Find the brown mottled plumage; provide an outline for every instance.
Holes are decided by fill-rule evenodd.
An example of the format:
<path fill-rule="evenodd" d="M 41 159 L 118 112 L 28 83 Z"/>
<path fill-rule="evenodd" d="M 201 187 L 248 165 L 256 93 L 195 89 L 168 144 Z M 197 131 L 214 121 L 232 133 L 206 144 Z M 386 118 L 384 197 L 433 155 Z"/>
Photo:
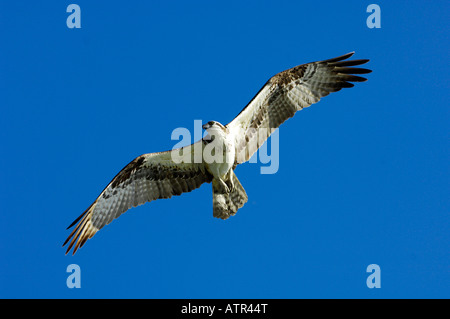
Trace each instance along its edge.
<path fill-rule="evenodd" d="M 65 241 L 63 246 L 70 242 L 66 254 L 72 247 L 76 243 L 73 253 L 80 247 L 100 229 L 129 209 L 153 200 L 167 198 L 194 190 L 204 183 L 212 182 L 212 176 L 206 169 L 202 163 L 195 163 L 193 158 L 195 144 L 182 148 L 188 154 L 186 163 L 175 164 L 172 160 L 172 152 L 178 152 L 179 150 L 147 154 L 138 157 L 121 170 L 108 185 L 89 208 L 70 225 L 68 229 L 78 222 L 76 227 Z"/>
<path fill-rule="evenodd" d="M 167 198 L 194 190 L 204 183 L 212 182 L 213 194 L 213 216 L 223 219 L 235 214 L 247 201 L 247 194 L 234 173 L 234 168 L 239 164 L 246 162 L 267 139 L 274 130 L 298 111 L 315 103 L 330 93 L 355 86 L 352 82 L 363 82 L 367 79 L 355 74 L 370 74 L 371 70 L 355 67 L 364 64 L 370 60 L 348 60 L 354 52 L 332 59 L 304 64 L 279 73 L 272 77 L 234 120 L 225 126 L 217 122 L 211 121 L 204 126 L 209 135 L 202 140 L 184 148 L 164 152 L 146 154 L 138 157 L 121 170 L 83 214 L 76 219 L 69 227 L 76 226 L 63 245 L 69 244 L 66 254 L 74 247 L 73 254 L 99 230 L 130 208 L 161 198 Z M 207 161 L 203 151 L 215 143 L 221 146 L 214 151 L 219 150 L 222 161 L 214 162 Z M 202 153 L 200 162 L 195 155 L 199 148 Z"/>
<path fill-rule="evenodd" d="M 327 60 L 300 65 L 279 73 L 271 78 L 251 101 L 227 127 L 232 131 L 237 131 L 241 133 L 236 135 L 236 165 L 248 161 L 251 157 L 274 130 L 298 111 L 315 103 L 332 92 L 336 92 L 344 88 L 349 88 L 355 86 L 350 82 L 362 82 L 368 79 L 353 74 L 371 73 L 368 69 L 350 67 L 364 64 L 370 60 L 346 60 L 354 54 L 353 52 L 342 56 Z"/>

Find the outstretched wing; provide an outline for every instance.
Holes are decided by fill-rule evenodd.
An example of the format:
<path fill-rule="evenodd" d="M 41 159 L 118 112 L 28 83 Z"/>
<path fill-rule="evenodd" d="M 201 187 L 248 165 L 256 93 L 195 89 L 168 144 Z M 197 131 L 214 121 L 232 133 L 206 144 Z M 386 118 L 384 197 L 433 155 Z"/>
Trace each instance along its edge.
<path fill-rule="evenodd" d="M 211 182 L 212 176 L 207 170 L 202 161 L 197 159 L 194 153 L 201 152 L 202 140 L 189 146 L 171 151 L 157 153 L 145 154 L 136 158 L 119 172 L 87 210 L 70 225 L 68 229 L 78 223 L 63 245 L 64 247 L 70 240 L 66 255 L 75 243 L 73 254 L 90 238 L 100 229 L 129 209 L 153 200 L 170 197 L 194 190 L 205 182 Z"/>
<path fill-rule="evenodd" d="M 351 67 L 364 64 L 370 60 L 346 60 L 355 53 L 352 52 L 342 56 L 327 60 L 303 64 L 279 73 L 271 78 L 234 120 L 230 122 L 227 126 L 235 137 L 236 149 L 236 164 L 246 162 L 267 139 L 274 130 L 298 111 L 315 103 L 330 93 L 355 86 L 350 82 L 362 82 L 368 79 L 354 74 L 371 73 L 368 69 Z"/>

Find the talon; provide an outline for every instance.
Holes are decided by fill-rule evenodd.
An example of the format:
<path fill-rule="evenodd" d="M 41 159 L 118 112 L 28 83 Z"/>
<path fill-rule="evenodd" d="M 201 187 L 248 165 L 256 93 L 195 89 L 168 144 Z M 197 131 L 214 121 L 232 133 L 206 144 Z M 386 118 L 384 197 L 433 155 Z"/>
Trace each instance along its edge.
<path fill-rule="evenodd" d="M 230 192 L 234 190 L 234 184 L 232 180 L 231 179 L 227 181 L 227 185 L 228 187 Z"/>
<path fill-rule="evenodd" d="M 229 170 L 228 175 L 227 185 L 229 188 L 230 192 L 234 190 L 234 184 L 232 176 L 232 170 Z"/>
<path fill-rule="evenodd" d="M 226 183 L 222 180 L 221 179 L 219 180 L 221 184 L 225 191 L 225 193 L 230 193 L 230 189 Z"/>

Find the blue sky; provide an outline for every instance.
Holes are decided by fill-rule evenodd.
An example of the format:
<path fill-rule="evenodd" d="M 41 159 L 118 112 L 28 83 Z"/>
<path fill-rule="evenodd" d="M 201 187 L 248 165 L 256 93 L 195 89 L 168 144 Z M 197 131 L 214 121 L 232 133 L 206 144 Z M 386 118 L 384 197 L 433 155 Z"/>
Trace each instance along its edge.
<path fill-rule="evenodd" d="M 377 1 L 381 9 L 381 30 L 366 27 L 368 1 L 249 1 L 203 2 L 109 1 L 105 2 L 77 1 L 81 9 L 81 30 L 66 27 L 68 1 L 23 2 L 3 1 L 0 5 L 0 131 L 2 143 L 0 161 L 0 298 L 444 298 L 450 297 L 449 140 L 449 64 L 448 1 Z M 235 216 L 225 221 L 212 218 L 212 192 L 209 183 L 191 193 L 134 208 L 97 233 L 75 256 L 65 255 L 61 245 L 69 233 L 65 228 L 81 214 L 122 167 L 140 154 L 172 149 L 171 132 L 178 127 L 194 128 L 194 120 L 230 122 L 272 75 L 298 64 L 335 57 L 356 50 L 355 58 L 370 58 L 368 81 L 331 95 L 299 113 L 280 128 L 280 162 L 277 174 L 261 176 L 259 164 L 243 164 L 235 170 L 250 200 Z M 368 289 L 366 266 L 377 263 L 381 270 L 381 289 Z M 77 263 L 81 270 L 81 288 L 68 289 L 66 266 Z"/>

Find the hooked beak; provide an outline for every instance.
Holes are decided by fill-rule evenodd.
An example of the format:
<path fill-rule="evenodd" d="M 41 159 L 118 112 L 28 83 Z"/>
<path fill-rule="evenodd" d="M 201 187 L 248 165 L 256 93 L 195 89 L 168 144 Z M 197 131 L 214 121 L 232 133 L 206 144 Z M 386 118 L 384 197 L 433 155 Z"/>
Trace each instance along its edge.
<path fill-rule="evenodd" d="M 203 130 L 204 128 L 205 130 L 210 128 L 212 126 L 208 123 L 207 123 L 202 126 Z"/>

